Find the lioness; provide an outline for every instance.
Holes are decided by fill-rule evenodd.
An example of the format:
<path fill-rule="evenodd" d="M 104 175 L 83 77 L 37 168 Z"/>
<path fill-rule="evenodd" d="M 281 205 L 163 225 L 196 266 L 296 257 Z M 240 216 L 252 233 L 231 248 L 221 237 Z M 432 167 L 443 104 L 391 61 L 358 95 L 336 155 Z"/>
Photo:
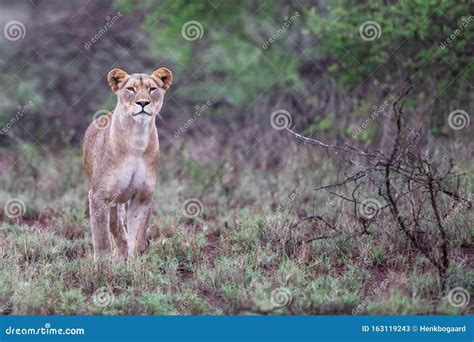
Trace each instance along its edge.
<path fill-rule="evenodd" d="M 164 95 L 172 83 L 173 77 L 171 71 L 166 68 L 161 68 L 150 74 L 128 74 L 120 69 L 112 69 L 108 75 L 108 82 L 117 97 L 117 104 L 113 112 L 106 116 L 100 117 L 90 124 L 85 134 L 83 149 L 83 165 L 92 187 L 89 193 L 89 208 L 94 254 L 96 258 L 111 250 L 111 242 L 109 236 L 109 229 L 115 241 L 116 253 L 125 258 L 144 252 L 147 246 L 146 233 L 148 220 L 152 206 L 152 198 L 155 187 L 157 170 L 159 159 L 159 143 L 155 119 L 162 107 Z"/>

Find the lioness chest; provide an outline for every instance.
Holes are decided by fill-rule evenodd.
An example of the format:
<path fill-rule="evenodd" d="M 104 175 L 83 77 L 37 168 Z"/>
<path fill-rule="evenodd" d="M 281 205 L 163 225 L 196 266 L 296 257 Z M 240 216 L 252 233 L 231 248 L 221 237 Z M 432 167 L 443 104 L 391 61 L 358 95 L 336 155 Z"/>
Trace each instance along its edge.
<path fill-rule="evenodd" d="M 156 181 L 156 176 L 155 172 L 143 158 L 137 157 L 128 157 L 116 163 L 116 166 L 107 179 L 104 194 L 107 200 L 113 203 L 124 203 L 128 201 L 134 196 L 145 198 L 152 195 Z"/>

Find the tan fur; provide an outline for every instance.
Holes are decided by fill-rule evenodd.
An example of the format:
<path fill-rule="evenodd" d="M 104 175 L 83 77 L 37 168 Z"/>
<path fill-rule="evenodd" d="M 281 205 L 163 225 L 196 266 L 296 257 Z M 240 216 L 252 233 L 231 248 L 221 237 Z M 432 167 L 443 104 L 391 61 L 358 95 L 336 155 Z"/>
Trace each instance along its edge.
<path fill-rule="evenodd" d="M 117 105 L 113 112 L 99 118 L 89 126 L 85 134 L 83 149 L 83 162 L 85 171 L 91 183 L 91 189 L 89 193 L 90 220 L 95 258 L 111 250 L 110 232 L 114 241 L 116 254 L 125 257 L 144 252 L 147 246 L 146 232 L 156 181 L 156 176 L 159 159 L 159 143 L 155 120 L 162 106 L 164 94 L 172 82 L 172 74 L 167 68 L 160 68 L 150 75 L 142 74 L 129 74 L 119 69 L 113 69 L 108 75 L 108 83 L 117 96 Z"/>

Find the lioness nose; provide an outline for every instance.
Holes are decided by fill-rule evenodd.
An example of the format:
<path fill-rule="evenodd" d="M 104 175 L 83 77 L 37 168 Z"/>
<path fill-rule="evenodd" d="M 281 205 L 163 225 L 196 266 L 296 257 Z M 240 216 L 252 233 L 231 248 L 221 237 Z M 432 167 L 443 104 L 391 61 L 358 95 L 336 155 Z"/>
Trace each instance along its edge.
<path fill-rule="evenodd" d="M 144 100 L 140 100 L 135 102 L 137 103 L 135 104 L 138 104 L 143 107 L 144 107 L 150 103 L 150 101 Z"/>

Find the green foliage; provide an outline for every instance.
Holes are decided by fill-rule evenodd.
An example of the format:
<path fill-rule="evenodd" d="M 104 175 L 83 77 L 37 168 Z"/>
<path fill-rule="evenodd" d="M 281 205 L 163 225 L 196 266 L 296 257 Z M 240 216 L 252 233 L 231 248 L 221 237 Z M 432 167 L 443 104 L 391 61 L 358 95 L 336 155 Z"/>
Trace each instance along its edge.
<path fill-rule="evenodd" d="M 290 8 L 285 8 L 283 12 L 276 13 L 268 2 L 257 7 L 252 4 L 244 4 L 237 2 L 220 2 L 218 7 L 207 1 L 188 3 L 184 7 L 180 2 L 166 0 L 157 5 L 153 2 L 143 2 L 140 8 L 146 8 L 148 13 L 143 24 L 143 31 L 150 38 L 149 46 L 151 54 L 156 59 L 166 58 L 166 63 L 172 63 L 176 80 L 180 86 L 180 96 L 200 104 L 210 99 L 218 101 L 224 100 L 236 105 L 246 105 L 272 85 L 286 87 L 298 84 L 297 70 L 298 66 L 297 59 L 298 54 L 294 51 L 284 49 L 282 45 L 264 50 L 262 46 L 267 36 L 254 33 L 263 27 L 268 34 L 273 34 L 282 24 L 286 15 L 291 15 Z M 201 27 L 201 38 L 188 42 L 181 33 L 188 22 L 198 22 Z M 117 1 L 117 7 L 122 8 L 121 2 Z M 284 39 L 275 43 L 282 44 Z M 253 18 L 258 20 L 245 20 Z M 258 12 L 254 13 L 258 7 Z"/>
<path fill-rule="evenodd" d="M 369 77 L 378 80 L 385 89 L 395 90 L 409 79 L 419 84 L 421 91 L 435 83 L 445 74 L 456 70 L 462 77 L 450 84 L 446 95 L 456 93 L 457 88 L 464 83 L 461 79 L 472 79 L 473 67 L 469 60 L 470 53 L 467 47 L 474 39 L 474 32 L 465 28 L 451 44 L 442 49 L 441 44 L 467 20 L 471 10 L 469 1 L 449 1 L 433 0 L 399 1 L 390 6 L 384 1 L 365 1 L 354 3 L 348 0 L 329 1 L 327 11 L 323 12 L 313 8 L 307 11 L 309 30 L 320 39 L 317 49 L 332 57 L 334 62 L 328 69 L 340 82 L 354 88 Z M 366 31 L 366 40 L 362 39 L 360 31 L 364 23 L 374 21 L 373 32 Z M 438 84 L 438 94 L 449 86 Z"/>
<path fill-rule="evenodd" d="M 140 300 L 143 305 L 144 305 L 146 309 L 148 314 L 155 315 L 167 315 L 172 314 L 174 310 L 174 306 L 172 304 L 170 296 L 166 294 L 156 293 L 144 293 Z"/>
<path fill-rule="evenodd" d="M 313 124 L 310 125 L 307 129 L 307 131 L 311 132 L 318 131 L 327 131 L 332 129 L 333 127 L 333 121 L 331 118 L 325 117 L 327 118 L 317 118 L 315 119 Z"/>
<path fill-rule="evenodd" d="M 24 160 L 26 161 L 26 165 L 30 168 L 32 173 L 38 172 L 37 170 L 40 164 L 41 160 L 41 151 L 39 146 L 35 144 L 31 143 L 28 143 L 22 142 L 17 144 L 17 149 L 19 154 L 23 156 Z"/>
<path fill-rule="evenodd" d="M 373 261 L 374 265 L 381 265 L 385 263 L 387 259 L 386 253 L 383 247 L 379 246 L 375 246 L 373 254 Z"/>
<path fill-rule="evenodd" d="M 80 291 L 75 289 L 71 289 L 62 293 L 61 298 L 61 306 L 60 310 L 69 315 L 76 314 L 81 311 L 85 303 L 85 299 L 83 295 Z"/>

